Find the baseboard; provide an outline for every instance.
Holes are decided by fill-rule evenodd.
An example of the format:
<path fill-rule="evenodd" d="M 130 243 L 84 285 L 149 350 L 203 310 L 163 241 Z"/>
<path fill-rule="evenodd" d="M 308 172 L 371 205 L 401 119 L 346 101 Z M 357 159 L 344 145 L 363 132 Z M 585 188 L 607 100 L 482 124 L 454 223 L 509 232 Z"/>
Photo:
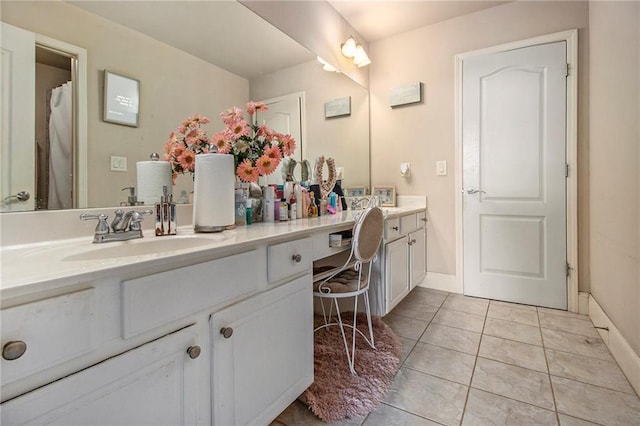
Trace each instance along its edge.
<path fill-rule="evenodd" d="M 418 286 L 425 288 L 440 290 L 455 293 L 462 294 L 462 289 L 458 287 L 458 283 L 455 275 L 431 272 L 427 272 L 425 279 L 421 282 Z"/>
<path fill-rule="evenodd" d="M 593 323 L 597 328 L 597 330 L 632 386 L 639 395 L 640 393 L 640 357 L 629 344 L 591 294 L 589 300 L 589 315 Z M 608 330 L 602 329 L 607 327 Z"/>

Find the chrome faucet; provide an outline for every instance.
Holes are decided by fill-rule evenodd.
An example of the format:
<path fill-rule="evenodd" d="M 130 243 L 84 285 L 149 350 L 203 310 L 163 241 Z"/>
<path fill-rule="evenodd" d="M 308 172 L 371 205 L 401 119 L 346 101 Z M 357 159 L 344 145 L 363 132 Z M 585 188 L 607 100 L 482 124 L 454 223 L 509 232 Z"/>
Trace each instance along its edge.
<path fill-rule="evenodd" d="M 84 213 L 79 216 L 81 220 L 97 219 L 98 223 L 95 229 L 93 243 L 101 243 L 115 241 L 124 241 L 143 237 L 141 227 L 141 223 L 144 215 L 149 215 L 153 214 L 153 210 L 137 211 L 132 210 L 125 213 L 122 209 L 115 210 L 115 217 L 110 225 L 106 223 L 108 216 L 104 214 L 94 215 Z"/>
<path fill-rule="evenodd" d="M 353 210 L 362 209 L 362 202 L 367 202 L 367 204 L 370 200 L 370 199 L 365 197 L 363 198 L 355 198 L 351 200 L 351 209 Z"/>

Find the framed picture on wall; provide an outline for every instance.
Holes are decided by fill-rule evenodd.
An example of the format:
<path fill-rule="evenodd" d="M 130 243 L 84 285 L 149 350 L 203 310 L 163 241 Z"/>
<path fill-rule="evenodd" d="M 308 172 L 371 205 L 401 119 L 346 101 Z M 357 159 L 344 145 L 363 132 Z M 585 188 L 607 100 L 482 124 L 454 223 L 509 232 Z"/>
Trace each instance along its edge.
<path fill-rule="evenodd" d="M 363 197 L 367 195 L 368 191 L 367 192 L 368 187 L 361 186 L 363 187 L 348 187 L 344 188 L 344 196 L 347 197 Z"/>
<path fill-rule="evenodd" d="M 103 120 L 107 122 L 135 127 L 138 127 L 139 119 L 139 94 L 140 84 L 139 80 L 134 79 L 104 70 L 104 99 Z"/>
<path fill-rule="evenodd" d="M 395 186 L 392 185 L 388 186 L 377 186 L 373 187 L 372 195 L 380 198 L 383 207 L 395 207 L 396 203 L 396 197 Z"/>

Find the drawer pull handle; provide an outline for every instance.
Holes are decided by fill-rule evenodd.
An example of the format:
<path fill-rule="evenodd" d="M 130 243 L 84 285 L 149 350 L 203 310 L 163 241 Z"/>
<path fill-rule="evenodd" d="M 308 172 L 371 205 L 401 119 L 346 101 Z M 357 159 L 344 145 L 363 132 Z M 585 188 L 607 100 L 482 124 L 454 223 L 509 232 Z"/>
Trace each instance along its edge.
<path fill-rule="evenodd" d="M 228 339 L 229 338 L 233 335 L 233 329 L 230 327 L 224 327 L 220 329 L 220 333 L 223 337 Z"/>
<path fill-rule="evenodd" d="M 296 262 L 296 263 L 300 263 L 302 259 L 302 256 L 300 254 L 296 254 L 292 256 L 292 260 Z"/>
<path fill-rule="evenodd" d="M 200 346 L 194 345 L 195 346 L 191 346 L 187 349 L 187 353 L 191 359 L 195 359 L 198 358 L 201 352 L 201 350 Z"/>
<path fill-rule="evenodd" d="M 393 226 L 392 229 L 396 231 L 400 230 L 399 229 L 399 227 L 397 226 Z"/>
<path fill-rule="evenodd" d="M 425 218 L 421 218 L 421 221 L 426 222 L 427 222 L 427 219 Z"/>
<path fill-rule="evenodd" d="M 4 359 L 9 361 L 17 359 L 21 357 L 27 350 L 27 346 L 25 342 L 21 341 L 12 341 L 7 343 L 3 346 L 2 355 Z"/>

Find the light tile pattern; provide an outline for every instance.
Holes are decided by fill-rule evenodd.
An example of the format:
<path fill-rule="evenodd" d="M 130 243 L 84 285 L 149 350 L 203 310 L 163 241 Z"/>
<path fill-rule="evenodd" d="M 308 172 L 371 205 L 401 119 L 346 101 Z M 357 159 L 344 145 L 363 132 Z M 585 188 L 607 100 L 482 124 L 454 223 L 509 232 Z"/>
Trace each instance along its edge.
<path fill-rule="evenodd" d="M 640 401 L 587 317 L 558 310 L 473 298 L 416 287 L 384 320 L 399 335 L 404 346 L 401 367 L 384 402 L 365 418 L 351 419 L 338 425 L 552 425 L 571 426 L 608 425 L 640 425 Z M 313 425 L 322 424 L 303 404 L 295 401 L 272 425 Z"/>

